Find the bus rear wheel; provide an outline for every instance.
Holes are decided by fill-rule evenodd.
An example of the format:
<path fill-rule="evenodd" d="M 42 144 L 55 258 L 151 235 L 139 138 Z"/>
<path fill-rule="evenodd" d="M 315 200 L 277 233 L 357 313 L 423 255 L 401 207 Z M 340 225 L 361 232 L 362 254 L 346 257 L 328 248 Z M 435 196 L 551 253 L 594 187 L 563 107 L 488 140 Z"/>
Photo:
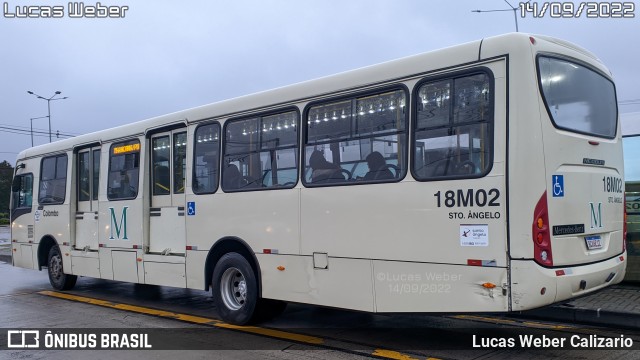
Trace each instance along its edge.
<path fill-rule="evenodd" d="M 220 258 L 214 269 L 212 279 L 212 296 L 219 315 L 223 320 L 232 324 L 240 325 L 244 325 L 252 321 L 255 313 L 258 300 L 258 288 L 255 274 L 250 264 L 242 255 L 233 252 L 226 254 Z"/>
<path fill-rule="evenodd" d="M 54 289 L 61 290 L 68 290 L 72 289 L 75 285 L 77 280 L 77 276 L 64 273 L 62 258 L 60 250 L 58 246 L 54 245 L 49 252 L 47 265 L 49 280 L 51 285 Z"/>

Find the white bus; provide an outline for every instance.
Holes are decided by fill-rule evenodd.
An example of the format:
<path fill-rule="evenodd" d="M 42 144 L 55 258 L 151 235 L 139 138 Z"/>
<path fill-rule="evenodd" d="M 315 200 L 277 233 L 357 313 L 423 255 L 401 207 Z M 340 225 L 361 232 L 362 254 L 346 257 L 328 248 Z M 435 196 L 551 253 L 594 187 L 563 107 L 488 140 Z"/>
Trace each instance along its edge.
<path fill-rule="evenodd" d="M 370 312 L 508 312 L 536 308 L 589 293 L 621 281 L 625 274 L 623 160 L 614 84 L 609 71 L 594 55 L 572 44 L 551 37 L 507 34 L 188 110 L 28 149 L 18 155 L 12 194 L 13 264 L 19 267 L 48 270 L 51 286 L 62 291 L 74 287 L 77 276 L 211 291 L 220 317 L 229 323 L 242 324 L 279 313 L 289 301 Z"/>

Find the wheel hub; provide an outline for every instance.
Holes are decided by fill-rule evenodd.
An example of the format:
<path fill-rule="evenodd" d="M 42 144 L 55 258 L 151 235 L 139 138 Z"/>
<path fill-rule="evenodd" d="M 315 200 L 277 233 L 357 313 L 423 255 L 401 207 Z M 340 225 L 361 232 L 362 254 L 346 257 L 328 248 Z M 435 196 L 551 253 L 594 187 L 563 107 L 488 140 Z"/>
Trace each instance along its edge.
<path fill-rule="evenodd" d="M 224 304 L 229 310 L 238 310 L 242 308 L 246 302 L 247 298 L 247 285 L 245 277 L 239 269 L 232 267 L 225 270 L 221 278 L 220 285 L 221 296 Z"/>
<path fill-rule="evenodd" d="M 62 276 L 62 271 L 61 260 L 59 256 L 52 256 L 51 260 L 49 265 L 51 273 L 54 278 L 58 279 Z"/>

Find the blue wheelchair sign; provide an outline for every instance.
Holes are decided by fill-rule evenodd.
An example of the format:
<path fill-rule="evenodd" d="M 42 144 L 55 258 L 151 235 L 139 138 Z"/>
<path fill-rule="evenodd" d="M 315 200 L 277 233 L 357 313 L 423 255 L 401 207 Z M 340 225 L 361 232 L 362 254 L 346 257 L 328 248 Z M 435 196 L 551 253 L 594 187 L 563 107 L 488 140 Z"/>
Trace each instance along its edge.
<path fill-rule="evenodd" d="M 187 214 L 188 216 L 192 216 L 196 215 L 196 207 L 195 202 L 187 202 Z"/>
<path fill-rule="evenodd" d="M 563 175 L 552 175 L 552 187 L 553 197 L 564 197 L 564 180 Z"/>

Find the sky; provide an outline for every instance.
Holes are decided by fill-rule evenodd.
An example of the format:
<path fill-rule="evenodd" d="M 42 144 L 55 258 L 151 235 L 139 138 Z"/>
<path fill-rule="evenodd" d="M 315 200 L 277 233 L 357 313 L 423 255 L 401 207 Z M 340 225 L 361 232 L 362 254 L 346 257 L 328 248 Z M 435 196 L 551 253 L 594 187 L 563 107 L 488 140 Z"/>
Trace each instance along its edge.
<path fill-rule="evenodd" d="M 229 0 L 178 1 L 104 0 L 101 5 L 127 6 L 124 18 L 69 18 L 68 0 L 8 0 L 0 2 L 0 158 L 14 164 L 18 152 L 31 146 L 30 126 L 33 122 L 35 145 L 48 142 L 47 102 L 27 93 L 31 91 L 47 99 L 59 90 L 64 100 L 51 101 L 51 132 L 66 135 L 79 135 L 227 99 L 487 37 L 515 31 L 514 13 L 510 11 L 476 13 L 471 10 L 497 10 L 510 9 L 504 0 Z M 517 12 L 519 32 L 549 35 L 573 42 L 595 53 L 612 71 L 616 81 L 620 113 L 640 112 L 639 62 L 640 6 L 636 3 L 632 18 L 561 18 L 522 16 Z M 21 18 L 9 16 L 23 14 L 35 5 L 60 6 L 65 10 L 62 18 Z M 84 1 L 84 5 L 96 5 L 91 1 Z"/>

